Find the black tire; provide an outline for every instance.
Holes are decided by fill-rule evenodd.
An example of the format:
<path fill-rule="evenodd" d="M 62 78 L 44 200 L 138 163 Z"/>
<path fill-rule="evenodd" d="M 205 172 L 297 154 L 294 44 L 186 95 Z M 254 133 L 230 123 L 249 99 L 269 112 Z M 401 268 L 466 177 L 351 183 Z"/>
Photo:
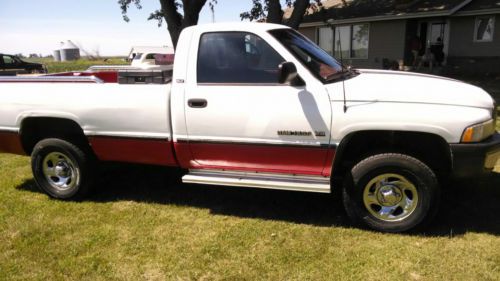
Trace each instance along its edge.
<path fill-rule="evenodd" d="M 355 222 L 375 230 L 385 232 L 405 232 L 425 225 L 434 217 L 438 209 L 440 193 L 439 183 L 435 174 L 427 165 L 415 158 L 406 155 L 389 153 L 371 156 L 363 160 L 353 167 L 350 174 L 345 181 L 343 195 L 344 206 L 349 217 Z"/>
<path fill-rule="evenodd" d="M 32 171 L 36 182 L 39 188 L 50 197 L 63 200 L 81 200 L 89 191 L 93 181 L 95 170 L 95 160 L 91 153 L 85 153 L 83 149 L 67 141 L 60 139 L 51 138 L 45 139 L 37 143 L 34 148 L 31 157 Z"/>

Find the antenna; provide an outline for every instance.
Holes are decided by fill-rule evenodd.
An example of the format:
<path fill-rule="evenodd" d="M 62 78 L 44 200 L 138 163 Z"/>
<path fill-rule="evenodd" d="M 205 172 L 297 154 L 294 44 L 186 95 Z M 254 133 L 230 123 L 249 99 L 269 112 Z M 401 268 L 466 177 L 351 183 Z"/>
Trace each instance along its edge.
<path fill-rule="evenodd" d="M 338 43 L 340 58 L 341 68 L 342 66 L 342 71 L 344 71 L 344 67 L 343 58 L 342 51 L 343 53 L 341 42 L 341 30 L 339 27 L 338 32 L 339 33 L 338 36 L 339 38 Z M 343 99 L 343 108 L 345 114 L 347 110 L 346 94 L 345 87 L 345 76 L 342 76 Z M 327 23 L 330 27 L 332 30 L 334 34 L 334 42 L 336 37 L 335 31 L 335 27 L 333 24 L 333 19 L 329 19 L 327 22 Z"/>

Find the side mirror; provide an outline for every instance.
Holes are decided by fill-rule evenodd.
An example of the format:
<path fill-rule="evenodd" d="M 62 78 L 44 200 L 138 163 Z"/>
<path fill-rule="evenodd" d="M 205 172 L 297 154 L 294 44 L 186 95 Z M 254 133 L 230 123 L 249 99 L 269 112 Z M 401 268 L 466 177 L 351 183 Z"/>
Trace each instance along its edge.
<path fill-rule="evenodd" d="M 278 82 L 281 84 L 292 84 L 292 83 L 298 76 L 297 69 L 294 63 L 292 62 L 285 62 L 279 65 L 279 78 Z"/>

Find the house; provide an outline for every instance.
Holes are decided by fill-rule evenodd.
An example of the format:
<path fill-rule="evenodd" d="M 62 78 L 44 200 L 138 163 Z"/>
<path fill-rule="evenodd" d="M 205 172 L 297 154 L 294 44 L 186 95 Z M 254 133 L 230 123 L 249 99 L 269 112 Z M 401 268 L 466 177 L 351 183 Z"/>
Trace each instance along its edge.
<path fill-rule="evenodd" d="M 388 68 L 394 65 L 413 66 L 415 58 L 412 49 L 420 60 L 424 54 L 431 52 L 433 60 L 439 62 L 449 70 L 464 73 L 500 73 L 500 0 L 333 0 L 323 1 L 323 8 L 310 10 L 298 30 L 338 59 L 342 58 L 346 64 L 361 68 Z"/>

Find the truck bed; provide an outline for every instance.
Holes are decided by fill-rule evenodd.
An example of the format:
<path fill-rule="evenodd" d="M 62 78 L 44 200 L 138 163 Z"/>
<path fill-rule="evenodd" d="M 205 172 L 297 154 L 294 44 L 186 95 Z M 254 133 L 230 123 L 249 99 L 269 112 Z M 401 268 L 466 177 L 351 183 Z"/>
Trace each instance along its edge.
<path fill-rule="evenodd" d="M 161 84 L 146 84 L 142 82 L 121 84 L 100 78 L 108 77 L 98 73 L 91 75 L 87 72 L 74 72 L 49 76 L 27 77 L 0 77 L 0 103 L 2 107 L 0 114 L 0 131 L 4 132 L 19 133 L 22 123 L 29 118 L 34 117 L 57 118 L 73 121 L 81 127 L 101 160 L 130 162 L 165 165 L 175 163 L 172 157 L 164 154 L 171 154 L 170 145 L 164 143 L 171 141 L 170 118 L 169 104 L 171 84 L 165 82 Z"/>

